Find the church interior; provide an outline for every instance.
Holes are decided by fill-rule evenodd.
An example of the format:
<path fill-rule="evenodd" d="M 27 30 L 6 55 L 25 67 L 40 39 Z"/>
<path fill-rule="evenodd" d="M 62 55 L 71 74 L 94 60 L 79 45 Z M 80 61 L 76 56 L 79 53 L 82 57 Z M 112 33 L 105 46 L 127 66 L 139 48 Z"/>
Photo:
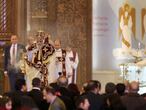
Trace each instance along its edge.
<path fill-rule="evenodd" d="M 92 4 L 90 0 L 82 0 L 78 1 L 70 0 L 71 1 L 63 0 L 58 0 L 60 1 L 52 0 L 1 0 L 0 7 L 1 5 L 1 29 L 0 33 L 1 47 L 1 59 L 4 59 L 3 58 L 3 47 L 6 43 L 10 43 L 10 38 L 11 34 L 17 34 L 19 37 L 19 42 L 26 45 L 28 40 L 27 39 L 31 36 L 35 36 L 38 31 L 43 31 L 47 33 L 50 33 L 52 41 L 53 40 L 57 39 L 61 39 L 62 45 L 63 49 L 64 48 L 68 45 L 70 45 L 78 52 L 80 60 L 80 63 L 78 67 L 78 83 L 81 85 L 85 81 L 92 78 L 91 77 L 91 33 L 92 35 L 91 28 Z M 3 65 L 4 61 L 2 60 L 1 61 L 1 68 L 3 71 Z"/>
<path fill-rule="evenodd" d="M 124 86 L 130 85 L 134 81 L 138 83 L 139 89 L 138 93 L 142 94 L 146 93 L 146 0 L 87 0 L 0 0 L 0 68 L 0 95 L 10 90 L 11 88 L 9 76 L 7 77 L 4 75 L 9 71 L 5 71 L 5 66 L 7 59 L 7 54 L 10 54 L 9 58 L 12 58 L 13 54 L 11 46 L 9 52 L 5 51 L 6 47 L 12 43 L 12 36 L 16 35 L 19 38 L 18 43 L 23 44 L 26 48 L 27 52 L 27 46 L 29 42 L 33 42 L 38 50 L 34 55 L 38 54 L 38 58 L 40 57 L 39 54 L 40 50 L 38 49 L 37 45 L 43 45 L 41 53 L 44 56 L 37 61 L 42 61 L 43 63 L 43 70 L 40 65 L 40 62 L 35 65 L 31 62 L 26 66 L 33 66 L 37 68 L 38 64 L 39 66 L 39 71 L 43 73 L 44 69 L 48 65 L 52 65 L 50 55 L 58 49 L 54 46 L 59 43 L 55 39 L 60 40 L 61 48 L 67 51 L 67 47 L 70 47 L 73 51 L 77 53 L 78 59 L 76 69 L 70 71 L 76 71 L 76 79 L 75 83 L 78 84 L 80 91 L 84 85 L 88 82 L 96 80 L 100 82 L 101 86 L 100 93 L 106 92 L 107 83 L 111 82 L 115 84 L 121 83 L 126 85 Z M 64 61 L 63 52 L 62 55 L 62 59 L 58 59 L 56 65 L 59 61 L 62 62 L 62 73 L 58 72 L 57 74 L 65 75 L 68 73 L 67 72 L 64 74 L 64 65 L 67 61 L 67 57 Z M 48 68 L 46 71 L 50 71 L 54 66 Z M 48 38 L 48 44 L 46 44 L 45 38 Z M 22 56 L 21 60 L 27 58 L 24 56 Z M 43 80 L 47 77 L 44 73 Z M 67 76 L 69 81 L 70 74 Z M 26 70 L 24 76 L 27 75 Z M 32 52 L 36 51 L 35 48 Z M 49 75 L 51 72 L 46 73 Z M 15 63 L 20 66 L 19 63 Z M 94 110 L 93 108 L 88 110 Z M 131 108 L 126 110 L 132 110 Z M 55 45 L 55 40 L 57 42 Z M 19 48 L 17 44 L 17 49 Z M 46 54 L 48 55 L 46 59 Z M 48 61 L 46 64 L 44 62 Z M 10 59 L 10 63 L 12 62 Z"/>

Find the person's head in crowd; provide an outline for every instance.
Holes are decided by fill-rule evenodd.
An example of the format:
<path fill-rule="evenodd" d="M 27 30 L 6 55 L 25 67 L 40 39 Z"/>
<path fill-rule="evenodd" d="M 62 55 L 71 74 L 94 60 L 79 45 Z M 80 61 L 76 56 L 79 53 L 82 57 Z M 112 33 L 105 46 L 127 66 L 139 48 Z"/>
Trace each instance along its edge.
<path fill-rule="evenodd" d="M 13 35 L 15 34 L 11 35 L 11 43 L 13 44 L 17 44 L 18 40 L 18 39 L 17 35 Z"/>
<path fill-rule="evenodd" d="M 75 103 L 77 110 L 88 110 L 90 105 L 88 99 L 85 95 L 81 95 L 83 96 L 79 96 L 76 100 Z"/>
<path fill-rule="evenodd" d="M 40 88 L 41 86 L 41 80 L 40 79 L 36 77 L 36 79 L 35 77 L 32 81 L 32 85 L 33 87 L 37 87 Z"/>
<path fill-rule="evenodd" d="M 101 84 L 97 79 L 96 81 L 98 85 L 99 89 L 100 91 L 101 89 Z"/>
<path fill-rule="evenodd" d="M 0 110 L 11 110 L 12 108 L 12 101 L 9 97 L 5 96 L 4 97 L 0 97 Z"/>
<path fill-rule="evenodd" d="M 132 81 L 129 86 L 129 92 L 132 93 L 137 93 L 139 90 L 139 83 L 135 81 Z"/>
<path fill-rule="evenodd" d="M 118 83 L 116 86 L 116 90 L 117 92 L 120 96 L 124 95 L 126 87 L 123 83 Z"/>
<path fill-rule="evenodd" d="M 86 90 L 89 91 L 94 92 L 92 93 L 98 94 L 101 89 L 101 83 L 99 81 L 95 80 L 90 80 L 87 85 L 87 86 Z"/>
<path fill-rule="evenodd" d="M 87 89 L 88 82 L 85 82 L 82 87 L 82 93 L 86 93 L 88 91 L 88 87 Z"/>
<path fill-rule="evenodd" d="M 61 47 L 61 41 L 58 39 L 56 39 L 54 43 L 55 49 L 60 49 Z"/>
<path fill-rule="evenodd" d="M 107 83 L 105 87 L 105 91 L 107 94 L 111 94 L 115 92 L 116 90 L 116 85 L 114 83 L 110 82 L 108 83 Z"/>
<path fill-rule="evenodd" d="M 25 79 L 17 79 L 15 83 L 15 89 L 18 91 L 26 92 L 27 90 L 26 82 Z"/>
<path fill-rule="evenodd" d="M 77 95 L 81 94 L 80 93 L 79 89 L 77 85 L 78 84 L 70 83 L 67 88 L 68 88 L 69 91 L 71 91 Z"/>
<path fill-rule="evenodd" d="M 56 93 L 55 89 L 50 86 L 48 86 L 44 88 L 43 91 L 43 97 L 48 103 L 52 103 L 56 98 L 55 91 Z"/>
<path fill-rule="evenodd" d="M 55 91 L 55 95 L 60 96 L 61 96 L 60 89 L 59 85 L 58 84 L 53 82 L 54 83 L 50 83 L 49 86 L 51 86 Z"/>
<path fill-rule="evenodd" d="M 67 87 L 68 85 L 68 78 L 67 80 L 66 76 L 60 76 L 57 80 L 57 85 L 58 83 L 59 87 Z"/>

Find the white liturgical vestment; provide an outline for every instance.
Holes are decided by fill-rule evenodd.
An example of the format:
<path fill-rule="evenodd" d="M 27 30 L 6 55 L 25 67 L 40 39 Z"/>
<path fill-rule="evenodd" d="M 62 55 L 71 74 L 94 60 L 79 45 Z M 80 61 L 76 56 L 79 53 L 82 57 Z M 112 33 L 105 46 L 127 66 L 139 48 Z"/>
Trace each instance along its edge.
<path fill-rule="evenodd" d="M 70 62 L 69 58 L 66 56 L 66 51 L 62 49 L 57 49 L 55 50 L 56 60 L 56 65 L 55 74 L 58 74 L 59 77 L 59 73 L 63 73 L 61 74 L 66 76 L 67 77 L 69 76 L 67 75 L 73 74 L 70 72 L 72 72 L 69 68 L 69 66 L 68 66 Z"/>
<path fill-rule="evenodd" d="M 67 53 L 67 58 L 69 58 L 69 61 L 70 59 L 68 66 L 70 72 L 71 70 L 72 75 L 68 78 L 69 83 L 76 83 L 77 77 L 77 69 L 79 61 L 78 55 L 77 52 L 69 51 Z"/>

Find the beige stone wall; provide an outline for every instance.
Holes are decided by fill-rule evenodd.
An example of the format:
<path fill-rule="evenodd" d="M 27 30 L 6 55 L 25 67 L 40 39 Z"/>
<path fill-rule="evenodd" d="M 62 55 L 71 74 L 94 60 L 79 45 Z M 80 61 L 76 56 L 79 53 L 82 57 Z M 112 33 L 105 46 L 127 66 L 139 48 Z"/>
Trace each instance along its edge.
<path fill-rule="evenodd" d="M 57 20 L 56 24 L 57 32 L 57 37 L 58 37 L 63 40 L 62 41 L 64 47 L 69 44 L 78 52 L 80 61 L 79 63 L 78 72 L 78 83 L 81 84 L 85 81 L 90 79 L 91 75 L 90 69 L 91 67 L 91 59 L 90 61 L 91 55 L 91 46 L 88 46 L 88 42 L 91 45 L 90 39 L 92 38 L 91 36 L 91 32 L 92 31 L 88 32 L 90 29 L 88 31 L 88 26 L 92 24 L 88 24 L 89 21 L 90 23 L 89 15 L 91 18 L 91 10 L 89 14 L 88 12 L 91 4 L 89 3 L 88 5 L 88 0 L 58 0 L 57 5 Z"/>

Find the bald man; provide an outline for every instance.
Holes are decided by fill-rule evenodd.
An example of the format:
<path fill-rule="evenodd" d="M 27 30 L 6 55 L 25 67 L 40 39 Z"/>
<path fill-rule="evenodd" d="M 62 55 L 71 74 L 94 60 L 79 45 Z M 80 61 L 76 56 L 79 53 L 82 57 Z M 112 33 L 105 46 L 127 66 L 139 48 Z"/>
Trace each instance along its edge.
<path fill-rule="evenodd" d="M 10 85 L 10 89 L 11 91 L 15 91 L 15 82 L 17 78 L 23 78 L 23 74 L 19 74 L 21 73 L 21 71 L 17 64 L 20 60 L 22 56 L 21 56 L 23 52 L 26 52 L 25 46 L 22 46 L 24 45 L 18 43 L 18 39 L 17 35 L 12 35 L 11 38 L 11 44 L 6 46 L 4 50 L 4 72 L 5 76 L 8 76 L 9 78 Z"/>
<path fill-rule="evenodd" d="M 139 89 L 139 82 L 135 81 L 132 81 L 129 86 L 129 92 L 132 93 L 138 93 Z"/>
<path fill-rule="evenodd" d="M 66 51 L 67 50 L 62 49 L 61 46 L 61 41 L 58 39 L 56 39 L 54 43 L 55 49 L 56 63 L 56 68 L 55 72 L 58 76 L 61 75 L 68 77 L 70 76 L 71 73 L 72 75 L 72 70 L 70 69 L 69 68 L 70 61 L 68 56 L 67 58 Z"/>
<path fill-rule="evenodd" d="M 139 88 L 139 82 L 133 81 L 132 81 L 129 86 L 129 93 L 124 96 L 121 98 L 124 105 L 127 109 L 128 110 L 139 110 L 137 109 L 144 105 L 146 104 L 146 102 L 143 97 L 142 97 L 138 94 Z"/>

